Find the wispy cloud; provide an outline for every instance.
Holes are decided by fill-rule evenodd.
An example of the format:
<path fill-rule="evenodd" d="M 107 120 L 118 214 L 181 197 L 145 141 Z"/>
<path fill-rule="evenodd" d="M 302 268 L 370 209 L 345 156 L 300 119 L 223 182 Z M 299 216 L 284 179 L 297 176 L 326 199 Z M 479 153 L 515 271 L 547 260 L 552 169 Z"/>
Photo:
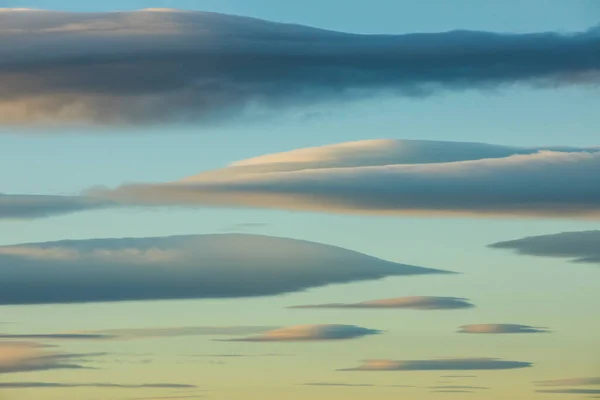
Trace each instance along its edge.
<path fill-rule="evenodd" d="M 457 358 L 455 359 L 441 359 L 419 360 L 404 360 L 400 361 L 384 359 L 368 360 L 361 366 L 355 368 L 343 369 L 339 371 L 430 371 L 453 370 L 497 370 L 527 368 L 532 366 L 531 362 L 508 361 L 491 358 Z"/>
<path fill-rule="evenodd" d="M 241 115 L 257 114 L 315 102 L 363 98 L 381 93 L 402 96 L 420 96 L 452 90 L 486 88 L 517 83 L 529 83 L 534 87 L 564 85 L 596 85 L 600 59 L 596 51 L 600 39 L 597 28 L 569 34 L 546 32 L 526 34 L 504 34 L 474 31 L 458 31 L 401 35 L 358 35 L 206 12 L 152 11 L 97 13 L 77 13 L 7 10 L 0 30 L 0 85 L 3 89 L 0 99 L 0 122 L 11 123 L 90 121 L 100 124 L 198 120 L 208 122 L 225 121 Z"/>
<path fill-rule="evenodd" d="M 583 378 L 576 378 L 558 379 L 552 380 L 540 381 L 534 382 L 540 386 L 575 386 L 596 385 L 600 385 L 600 377 L 585 377 Z"/>
<path fill-rule="evenodd" d="M 551 332 L 548 328 L 540 327 L 535 327 L 526 325 L 512 324 L 474 324 L 472 325 L 467 325 L 460 327 L 458 331 L 459 333 L 480 334 L 516 334 L 539 333 L 547 333 Z"/>
<path fill-rule="evenodd" d="M 70 196 L 32 195 L 6 194 L 0 193 L 0 219 L 7 219 L 12 220 L 42 218 L 66 214 L 115 206 L 112 202 L 88 197 Z"/>
<path fill-rule="evenodd" d="M 362 384 L 344 383 L 340 383 L 318 382 L 314 382 L 312 383 L 305 383 L 301 385 L 310 386 L 317 386 L 338 387 L 372 387 L 376 385 L 371 384 Z"/>
<path fill-rule="evenodd" d="M 412 297 L 402 297 L 367 301 L 356 303 L 333 303 L 309 305 L 293 306 L 287 308 L 298 309 L 405 309 L 428 310 L 444 310 L 465 309 L 475 307 L 468 300 L 463 298 L 449 297 L 418 296 Z"/>
<path fill-rule="evenodd" d="M 68 383 L 46 382 L 0 382 L 0 389 L 29 389 L 34 388 L 38 389 L 67 388 L 109 388 L 132 389 L 136 389 L 155 388 L 159 389 L 188 388 L 193 388 L 198 387 L 194 385 L 171 383 L 154 383 L 132 384 L 102 383 Z"/>
<path fill-rule="evenodd" d="M 542 393 L 563 394 L 600 394 L 600 389 L 553 389 L 551 390 L 537 390 L 536 393 Z"/>
<path fill-rule="evenodd" d="M 0 246 L 0 305 L 22 304 L 70 303 L 197 298 L 230 298 L 275 295 L 336 283 L 378 279 L 392 276 L 446 273 L 451 272 L 394 263 L 337 247 L 300 240 L 243 234 L 221 234 L 142 238 L 80 240 Z"/>
<path fill-rule="evenodd" d="M 596 218 L 600 216 L 600 189 L 590 171 L 600 169 L 600 148 L 521 148 L 470 143 L 413 141 L 373 140 L 332 145 L 264 156 L 240 162 L 219 170 L 206 172 L 175 182 L 151 184 L 128 184 L 112 189 L 98 188 L 88 191 L 86 195 L 109 199 L 125 205 L 251 207 L 336 213 L 442 216 Z"/>
<path fill-rule="evenodd" d="M 36 343 L 22 342 L 0 342 L 0 374 L 24 372 L 40 371 L 64 369 L 86 369 L 85 362 L 90 358 L 106 355 L 106 353 L 64 353 L 47 350 L 47 346 L 40 345 Z"/>
<path fill-rule="evenodd" d="M 519 254 L 535 256 L 566 258 L 570 258 L 577 263 L 593 263 L 600 264 L 600 231 L 596 230 L 594 231 L 568 232 L 554 234 L 528 237 L 515 240 L 500 242 L 489 245 L 490 248 L 501 249 L 510 249 L 515 251 Z"/>
<path fill-rule="evenodd" d="M 229 341 L 266 342 L 299 341 L 316 341 L 339 340 L 353 339 L 371 335 L 375 335 L 383 332 L 379 330 L 365 328 L 353 325 L 340 325 L 332 324 L 330 325 L 303 325 L 287 327 L 269 331 L 257 336 L 235 339 L 229 339 Z"/>

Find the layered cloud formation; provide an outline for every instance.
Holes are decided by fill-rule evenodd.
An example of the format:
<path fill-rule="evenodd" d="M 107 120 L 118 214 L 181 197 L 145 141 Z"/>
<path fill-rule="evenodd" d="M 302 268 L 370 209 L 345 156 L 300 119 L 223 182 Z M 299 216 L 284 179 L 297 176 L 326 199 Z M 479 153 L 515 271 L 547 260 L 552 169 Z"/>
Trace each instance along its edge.
<path fill-rule="evenodd" d="M 571 258 L 573 262 L 580 263 L 591 263 L 600 264 L 600 231 L 568 232 L 546 235 L 528 237 L 520 239 L 491 244 L 489 247 L 499 249 L 510 249 L 524 255 L 565 258 Z M 595 175 L 592 171 L 589 175 Z"/>
<path fill-rule="evenodd" d="M 26 219 L 41 218 L 70 213 L 107 207 L 113 204 L 104 200 L 74 196 L 29 195 L 12 195 L 0 193 L 0 219 Z"/>
<path fill-rule="evenodd" d="M 269 331 L 257 336 L 237 339 L 228 339 L 231 341 L 262 342 L 309 341 L 343 340 L 359 338 L 364 336 L 380 334 L 383 331 L 352 325 L 347 325 L 331 324 L 329 325 L 302 325 L 287 327 Z"/>
<path fill-rule="evenodd" d="M 600 34 L 597 28 L 570 34 L 548 32 L 531 34 L 502 34 L 472 31 L 399 35 L 358 35 L 213 13 L 171 10 L 100 13 L 74 13 L 27 10 L 4 10 L 0 15 L 0 121 L 6 123 L 65 121 L 90 121 L 100 123 L 145 123 L 168 120 L 224 120 L 236 115 L 331 99 L 359 98 L 378 93 L 412 96 L 428 94 L 443 90 L 459 90 L 517 83 L 537 85 L 596 85 L 600 61 L 597 50 Z"/>
<path fill-rule="evenodd" d="M 299 240 L 244 234 L 222 234 L 218 235 L 196 235 L 150 238 L 102 239 L 37 243 L 0 247 L 0 305 L 91 302 L 199 298 L 219 298 L 276 295 L 336 283 L 378 279 L 391 276 L 449 273 L 445 271 L 395 263 L 337 247 Z"/>
<path fill-rule="evenodd" d="M 366 360 L 362 366 L 341 370 L 344 371 L 433 371 L 456 370 L 495 370 L 514 369 L 531 367 L 533 363 L 516 361 L 508 361 L 489 358 L 459 358 L 455 359 L 408 360 L 399 361 L 383 359 L 371 360 Z"/>
<path fill-rule="evenodd" d="M 528 326 L 529 325 L 509 324 L 475 324 L 473 325 L 467 325 L 460 327 L 458 333 L 481 334 L 512 334 L 535 333 L 546 333 L 550 332 L 547 328 Z"/>
<path fill-rule="evenodd" d="M 237 206 L 344 213 L 418 215 L 571 217 L 600 217 L 600 189 L 595 175 L 589 172 L 600 169 L 600 148 L 521 148 L 473 143 L 438 142 L 402 140 L 368 140 L 299 150 L 245 160 L 219 170 L 206 172 L 175 182 L 160 184 L 129 184 L 113 190 L 95 189 L 87 194 L 128 204 L 204 206 Z"/>
<path fill-rule="evenodd" d="M 542 386 L 575 386 L 596 385 L 600 385 L 600 377 L 587 377 L 585 378 L 574 378 L 560 379 L 541 381 L 536 382 L 537 385 Z"/>
<path fill-rule="evenodd" d="M 23 372 L 40 371 L 62 369 L 80 369 L 87 368 L 82 364 L 88 358 L 100 355 L 102 354 L 86 354 L 62 353 L 50 351 L 44 346 L 35 343 L 21 342 L 0 342 L 0 374 Z"/>
<path fill-rule="evenodd" d="M 451 297 L 415 296 L 413 297 L 403 297 L 377 300 L 367 301 L 356 303 L 335 303 L 297 306 L 288 307 L 294 309 L 405 309 L 428 310 L 447 310 L 471 308 L 475 306 L 468 302 L 467 299 Z"/>

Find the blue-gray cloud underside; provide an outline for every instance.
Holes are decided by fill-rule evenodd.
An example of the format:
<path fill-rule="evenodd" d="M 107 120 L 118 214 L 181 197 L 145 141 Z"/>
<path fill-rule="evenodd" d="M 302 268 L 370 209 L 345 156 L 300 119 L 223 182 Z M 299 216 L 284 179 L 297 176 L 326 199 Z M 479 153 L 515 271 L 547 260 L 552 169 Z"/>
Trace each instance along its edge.
<path fill-rule="evenodd" d="M 314 341 L 346 340 L 359 338 L 372 335 L 377 335 L 383 332 L 379 330 L 366 328 L 354 325 L 330 324 L 323 324 L 319 325 L 301 325 L 281 328 L 269 331 L 256 336 L 233 339 L 229 339 L 226 341 L 259 342 L 291 342 Z"/>
<path fill-rule="evenodd" d="M 541 381 L 536 382 L 537 385 L 542 386 L 575 386 L 596 385 L 600 385 L 600 377 L 585 377 L 583 378 L 574 378 L 560 379 Z"/>
<path fill-rule="evenodd" d="M 600 33 L 597 28 L 570 34 L 547 32 L 527 34 L 505 34 L 471 31 L 399 35 L 358 35 L 206 12 L 150 11 L 99 13 L 76 13 L 33 11 L 4 11 L 0 17 L 0 123 L 20 123 L 46 121 L 91 121 L 99 123 L 146 123 L 169 120 L 226 120 L 254 109 L 271 109 L 329 99 L 358 98 L 382 92 L 408 96 L 423 95 L 443 90 L 461 90 L 524 82 L 537 87 L 545 85 L 594 85 L 598 82 Z"/>
<path fill-rule="evenodd" d="M 596 175 L 589 172 L 600 170 L 600 148 L 523 148 L 482 144 L 399 140 L 369 140 L 302 149 L 240 161 L 219 170 L 204 172 L 175 182 L 152 184 L 129 184 L 113 189 L 92 189 L 87 194 L 127 204 L 271 208 L 275 209 L 383 215 L 407 215 L 505 217 L 598 218 L 600 214 L 600 189 Z"/>
<path fill-rule="evenodd" d="M 433 371 L 456 370 L 494 370 L 517 369 L 531 367 L 533 363 L 527 362 L 502 360 L 490 358 L 459 358 L 455 359 L 408 360 L 366 360 L 363 365 L 355 368 L 344 369 L 339 371 Z"/>
<path fill-rule="evenodd" d="M 474 308 L 474 305 L 464 298 L 425 296 L 416 296 L 412 297 L 402 297 L 367 301 L 356 303 L 333 303 L 309 305 L 293 306 L 287 308 L 296 309 L 405 309 L 428 310 L 449 310 Z"/>
<path fill-rule="evenodd" d="M 577 263 L 591 263 L 600 264 L 600 231 L 567 232 L 555 234 L 527 237 L 520 239 L 510 241 L 500 242 L 489 245 L 490 248 L 501 249 L 508 249 L 513 250 L 519 254 L 526 255 L 547 257 L 568 258 Z"/>
<path fill-rule="evenodd" d="M 28 219 L 41 218 L 83 211 L 104 208 L 112 205 L 110 202 L 91 198 L 75 196 L 32 195 L 4 194 L 0 194 L 0 219 Z"/>
<path fill-rule="evenodd" d="M 521 334 L 544 333 L 552 332 L 547 328 L 516 324 L 474 324 L 472 325 L 466 325 L 459 328 L 459 333 L 478 334 Z"/>
<path fill-rule="evenodd" d="M 0 247 L 0 305 L 93 302 L 199 298 L 230 298 L 275 295 L 331 284 L 377 279 L 394 276 L 430 274 L 446 274 L 452 272 L 395 263 L 337 247 L 300 240 L 243 234 L 221 234 L 217 235 L 196 235 L 150 238 L 102 239 L 37 243 Z"/>

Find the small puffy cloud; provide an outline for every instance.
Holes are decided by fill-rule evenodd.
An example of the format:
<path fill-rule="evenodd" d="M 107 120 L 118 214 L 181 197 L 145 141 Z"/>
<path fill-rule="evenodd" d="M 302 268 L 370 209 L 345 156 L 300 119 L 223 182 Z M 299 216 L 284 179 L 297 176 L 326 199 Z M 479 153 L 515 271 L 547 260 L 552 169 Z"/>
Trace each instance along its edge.
<path fill-rule="evenodd" d="M 360 35 L 207 12 L 185 12 L 169 9 L 149 9 L 131 12 L 85 13 L 6 9 L 0 15 L 0 124 L 90 122 L 105 124 L 143 124 L 168 121 L 199 121 L 209 123 L 326 101 L 358 99 L 379 94 L 414 96 L 523 83 L 537 87 L 563 85 L 597 85 L 600 59 L 596 52 L 600 39 L 597 28 L 568 34 L 553 32 L 514 34 L 468 31 L 398 35 Z"/>
<path fill-rule="evenodd" d="M 128 184 L 112 189 L 97 188 L 88 191 L 87 195 L 109 199 L 122 204 L 163 206 L 168 205 L 190 206 L 247 207 L 374 215 L 437 215 L 441 216 L 595 218 L 600 217 L 600 187 L 591 171 L 600 169 L 600 148 L 522 148 L 481 144 L 400 140 L 373 140 L 338 144 L 265 156 L 243 161 L 215 171 L 209 171 L 175 182 L 151 184 Z"/>
<path fill-rule="evenodd" d="M 21 342 L 0 342 L 0 374 L 61 369 L 82 369 L 86 368 L 83 364 L 89 357 L 99 356 L 105 354 L 97 353 L 80 354 L 72 353 L 63 353 L 50 351 L 44 346 L 35 343 Z"/>
<path fill-rule="evenodd" d="M 400 361 L 384 359 L 366 360 L 363 365 L 355 368 L 343 369 L 339 371 L 432 371 L 455 370 L 496 370 L 515 369 L 531 367 L 533 363 L 527 362 L 501 360 L 492 358 L 457 358 L 455 359 L 441 359 L 419 360 L 412 360 Z"/>
<path fill-rule="evenodd" d="M 509 241 L 500 242 L 489 245 L 490 248 L 515 250 L 518 254 L 536 256 L 566 258 L 570 258 L 573 262 L 580 263 L 591 263 L 600 264 L 600 230 L 592 230 L 594 231 L 568 232 L 555 234 L 527 237 L 520 239 Z"/>
<path fill-rule="evenodd" d="M 309 305 L 293 306 L 288 308 L 297 309 L 405 309 L 428 310 L 442 310 L 465 309 L 475 307 L 468 300 L 463 298 L 449 297 L 418 296 L 412 297 L 402 297 L 367 301 L 356 303 L 336 303 Z"/>
<path fill-rule="evenodd" d="M 554 389 L 550 390 L 537 390 L 536 393 L 542 393 L 563 394 L 599 394 L 600 396 L 600 389 Z"/>
<path fill-rule="evenodd" d="M 269 331 L 257 336 L 235 339 L 229 339 L 229 341 L 266 342 L 304 341 L 316 341 L 339 340 L 353 339 L 382 333 L 382 331 L 353 325 L 344 325 L 332 324 L 330 325 L 303 325 L 287 327 Z"/>
<path fill-rule="evenodd" d="M 458 333 L 483 334 L 511 334 L 534 333 L 547 333 L 551 332 L 546 328 L 515 324 L 474 324 L 472 325 L 467 325 L 460 327 Z"/>
<path fill-rule="evenodd" d="M 338 247 L 292 239 L 243 234 L 218 234 L 143 238 L 76 240 L 6 246 L 0 246 L 0 305 L 101 302 L 136 300 L 211 298 L 234 298 L 282 294 L 330 284 L 377 279 L 394 276 L 445 273 L 450 272 L 390 262 Z"/>
<path fill-rule="evenodd" d="M 596 385 L 600 385 L 600 377 L 586 377 L 584 378 L 572 378 L 551 380 L 541 381 L 536 382 L 537 385 L 542 386 L 575 386 Z"/>
<path fill-rule="evenodd" d="M 111 202 L 87 197 L 69 196 L 35 195 L 0 194 L 0 219 L 28 219 L 41 218 L 77 212 L 114 206 Z"/>
<path fill-rule="evenodd" d="M 155 383 L 133 384 L 101 383 L 67 383 L 45 382 L 0 382 L 0 389 L 41 389 L 64 388 L 108 388 L 131 389 L 144 389 L 148 388 L 167 389 L 172 389 L 195 388 L 198 386 L 185 384 L 167 383 Z"/>

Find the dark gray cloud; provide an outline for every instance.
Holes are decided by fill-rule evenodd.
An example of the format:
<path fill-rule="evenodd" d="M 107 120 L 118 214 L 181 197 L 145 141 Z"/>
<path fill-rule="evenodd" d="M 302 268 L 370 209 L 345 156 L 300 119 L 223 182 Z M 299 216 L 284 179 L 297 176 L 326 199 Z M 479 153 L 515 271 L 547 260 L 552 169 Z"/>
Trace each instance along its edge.
<path fill-rule="evenodd" d="M 315 382 L 313 383 L 305 383 L 302 385 L 309 386 L 321 386 L 342 387 L 372 387 L 376 385 L 371 384 L 362 384 L 342 383 L 337 383 L 319 382 Z"/>
<path fill-rule="evenodd" d="M 529 325 L 509 324 L 474 324 L 472 325 L 466 325 L 459 328 L 459 333 L 480 334 L 513 334 L 536 333 L 547 333 L 551 332 L 548 328 L 528 326 Z"/>
<path fill-rule="evenodd" d="M 451 272 L 394 263 L 337 247 L 300 240 L 243 234 L 221 234 L 217 235 L 198 235 L 145 238 L 74 240 L 6 246 L 0 246 L 0 305 L 95 302 L 198 298 L 230 298 L 275 295 L 336 283 L 378 279 L 392 276 L 446 273 Z"/>
<path fill-rule="evenodd" d="M 5 194 L 0 193 L 0 219 L 28 219 L 41 218 L 77 212 L 114 206 L 111 202 L 86 197 L 68 196 L 36 195 L 27 195 Z"/>
<path fill-rule="evenodd" d="M 366 336 L 381 334 L 383 331 L 352 325 L 329 324 L 327 325 L 302 325 L 287 327 L 269 331 L 256 336 L 237 339 L 228 339 L 228 341 L 263 342 L 310 341 L 344 340 L 358 338 Z"/>
<path fill-rule="evenodd" d="M 501 249 L 510 249 L 515 251 L 519 254 L 535 256 L 566 258 L 570 258 L 573 262 L 580 263 L 593 263 L 600 264 L 600 230 L 592 231 L 568 232 L 546 235 L 527 237 L 520 239 L 510 241 L 500 242 L 489 245 L 490 248 Z"/>
<path fill-rule="evenodd" d="M 583 378 L 574 378 L 560 379 L 541 381 L 537 381 L 536 384 L 540 386 L 575 386 L 596 385 L 600 385 L 600 377 L 585 377 Z"/>
<path fill-rule="evenodd" d="M 419 96 L 446 90 L 488 88 L 504 84 L 525 83 L 536 86 L 591 85 L 598 83 L 600 33 L 596 28 L 572 34 L 548 32 L 528 34 L 504 34 L 460 30 L 442 33 L 395 35 L 358 35 L 206 12 L 153 12 L 75 13 L 32 11 L 4 11 L 0 17 L 0 85 L 3 89 L 0 99 L 0 121 L 7 123 L 62 121 L 91 121 L 99 123 L 145 123 L 169 120 L 223 121 L 237 115 L 332 99 L 359 98 L 383 92 L 405 96 Z"/>
<path fill-rule="evenodd" d="M 537 390 L 536 393 L 543 393 L 564 394 L 600 394 L 600 389 L 553 389 L 551 390 Z"/>
<path fill-rule="evenodd" d="M 516 148 L 473 143 L 464 143 L 392 140 L 368 140 L 297 150 L 241 161 L 219 170 L 204 172 L 175 182 L 151 184 L 127 184 L 113 189 L 97 188 L 87 191 L 88 195 L 133 205 L 247 207 L 374 215 L 423 215 L 496 217 L 501 216 L 572 218 L 598 218 L 600 214 L 600 187 L 595 176 L 588 172 L 600 169 L 600 148 Z"/>
<path fill-rule="evenodd" d="M 384 359 L 366 360 L 363 365 L 355 368 L 343 369 L 339 371 L 429 371 L 452 370 L 496 370 L 515 369 L 531 367 L 533 363 L 527 362 L 501 360 L 492 358 L 457 358 L 455 359 L 441 359 L 419 360 L 404 360 L 400 361 Z"/>
<path fill-rule="evenodd" d="M 34 388 L 38 389 L 45 388 L 80 388 L 84 387 L 93 388 L 117 388 L 130 389 L 159 388 L 169 389 L 176 388 L 193 388 L 198 387 L 194 385 L 170 383 L 155 383 L 133 384 L 100 383 L 65 383 L 43 382 L 0 382 L 0 389 L 29 389 Z"/>
<path fill-rule="evenodd" d="M 413 297 L 402 297 L 367 301 L 356 303 L 335 303 L 297 306 L 287 307 L 294 309 L 406 309 L 429 310 L 447 310 L 471 308 L 475 306 L 463 298 L 424 296 L 415 296 Z"/>

